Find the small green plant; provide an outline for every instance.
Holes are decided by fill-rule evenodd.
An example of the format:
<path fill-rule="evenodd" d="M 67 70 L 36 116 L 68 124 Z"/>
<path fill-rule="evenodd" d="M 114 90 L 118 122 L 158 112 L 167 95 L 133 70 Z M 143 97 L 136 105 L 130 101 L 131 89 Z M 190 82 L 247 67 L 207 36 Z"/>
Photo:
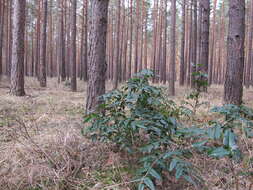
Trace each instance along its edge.
<path fill-rule="evenodd" d="M 204 89 L 206 89 L 208 85 L 208 83 L 206 79 L 208 75 L 200 71 L 195 71 L 197 72 L 192 73 L 192 75 L 194 79 L 194 87 L 193 89 L 183 102 L 183 105 L 189 106 L 191 111 L 193 115 L 195 115 L 197 111 L 197 109 L 204 105 L 208 104 L 208 102 L 204 102 L 200 101 L 201 95 Z M 197 66 L 201 66 L 199 63 Z"/>
<path fill-rule="evenodd" d="M 181 124 L 178 122 L 183 113 L 180 108 L 172 101 L 167 99 L 161 88 L 154 87 L 149 84 L 149 79 L 153 77 L 153 73 L 148 70 L 144 70 L 128 81 L 121 89 L 113 91 L 101 97 L 104 103 L 100 107 L 102 111 L 95 112 L 85 117 L 85 122 L 91 122 L 89 127 L 85 129 L 84 133 L 94 140 L 113 143 L 118 146 L 119 150 L 124 150 L 131 154 L 138 155 L 140 167 L 137 173 L 138 189 L 143 189 L 146 187 L 152 190 L 155 190 L 155 180 L 163 180 L 165 171 L 168 173 L 175 173 L 176 179 L 183 178 L 196 186 L 201 181 L 198 170 L 187 160 L 191 154 L 190 150 L 179 148 L 181 144 L 177 145 L 178 139 L 177 131 L 181 128 Z"/>

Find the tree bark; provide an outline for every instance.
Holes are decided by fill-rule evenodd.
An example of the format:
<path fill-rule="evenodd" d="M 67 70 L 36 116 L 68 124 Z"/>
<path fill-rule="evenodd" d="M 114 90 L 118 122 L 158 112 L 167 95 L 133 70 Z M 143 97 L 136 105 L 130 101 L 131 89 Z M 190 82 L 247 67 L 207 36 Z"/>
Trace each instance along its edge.
<path fill-rule="evenodd" d="M 71 44 L 70 52 L 71 70 L 71 90 L 74 92 L 78 91 L 77 90 L 76 69 L 76 14 L 77 4 L 77 0 L 72 0 L 72 4 L 71 27 L 71 40 L 70 38 Z"/>
<path fill-rule="evenodd" d="M 25 16 L 26 1 L 24 0 L 14 0 L 14 4 L 13 5 L 14 9 L 13 22 L 13 31 L 12 35 L 13 37 L 12 52 L 12 56 L 11 77 L 11 84 L 10 91 L 12 95 L 20 96 L 24 96 L 25 95 L 24 84 L 24 42 L 25 28 L 25 24 L 26 14 Z"/>
<path fill-rule="evenodd" d="M 183 0 L 182 5 L 182 27 L 181 46 L 181 50 L 180 55 L 181 53 L 180 60 L 180 77 L 179 82 L 180 86 L 183 86 L 185 81 L 185 10 L 186 0 Z"/>
<path fill-rule="evenodd" d="M 171 20 L 171 31 L 170 36 L 171 34 L 170 41 L 171 39 L 170 56 L 170 60 L 169 77 L 169 94 L 173 96 L 175 95 L 175 71 L 176 73 L 175 66 L 175 56 L 176 50 L 175 52 L 176 44 L 176 0 L 172 0 L 171 3 L 172 3 L 171 8 L 172 13 Z"/>
<path fill-rule="evenodd" d="M 40 74 L 39 72 L 40 78 L 40 86 L 42 87 L 46 87 L 47 85 L 47 81 L 46 64 L 46 58 L 47 40 L 47 0 L 43 0 L 43 5 L 44 3 L 43 10 L 43 26 L 41 39 L 42 39 L 41 43 L 40 54 Z"/>
<path fill-rule="evenodd" d="M 87 95 L 86 112 L 89 113 L 93 111 L 97 108 L 97 105 L 101 103 L 98 97 L 105 93 L 106 66 L 106 42 L 107 26 L 107 22 L 108 8 L 109 0 L 94 0 L 90 3 L 92 3 L 92 13 L 91 17 L 92 19 L 91 23 L 90 42 L 88 73 L 88 88 Z"/>
<path fill-rule="evenodd" d="M 239 105 L 242 103 L 243 89 L 243 80 L 244 58 L 244 49 L 245 27 L 245 0 L 229 0 L 229 23 L 227 43 L 227 65 L 225 81 L 224 90 L 224 100 L 226 104 L 234 104 Z"/>
<path fill-rule="evenodd" d="M 250 21 L 249 29 L 248 34 L 248 53 L 247 51 L 248 55 L 246 68 L 245 79 L 245 84 L 248 89 L 251 83 L 251 79 L 250 74 L 252 70 L 252 62 L 253 64 L 252 60 L 253 56 L 252 52 L 253 32 L 253 1 L 251 1 L 251 7 L 250 12 L 251 14 L 249 19 Z"/>
<path fill-rule="evenodd" d="M 118 85 L 120 74 L 121 73 L 120 70 L 121 70 L 120 63 L 120 27 L 121 21 L 120 23 L 121 17 L 120 18 L 121 12 L 121 1 L 118 1 L 117 4 L 117 28 L 116 37 L 117 35 L 116 40 L 116 60 L 115 62 L 113 74 L 114 75 L 113 79 L 114 78 L 113 88 L 115 89 L 119 86 Z"/>
<path fill-rule="evenodd" d="M 201 60 L 200 70 L 207 75 L 208 73 L 209 52 L 209 36 L 210 18 L 210 0 L 203 0 L 201 6 L 203 15 L 202 17 L 201 42 L 201 56 L 200 60 Z M 202 77 L 202 80 L 208 81 L 208 77 Z M 206 91 L 207 90 L 206 87 L 202 90 Z"/>

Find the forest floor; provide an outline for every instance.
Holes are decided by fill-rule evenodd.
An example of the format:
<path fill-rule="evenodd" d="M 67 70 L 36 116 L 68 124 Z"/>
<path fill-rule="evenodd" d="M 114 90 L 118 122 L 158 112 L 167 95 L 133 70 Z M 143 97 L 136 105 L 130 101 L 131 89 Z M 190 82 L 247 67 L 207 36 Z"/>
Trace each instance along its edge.
<path fill-rule="evenodd" d="M 131 185 L 124 185 L 131 181 L 131 175 L 133 171 L 129 166 L 126 156 L 113 152 L 110 146 L 91 142 L 82 135 L 81 131 L 84 126 L 83 122 L 85 97 L 85 83 L 79 81 L 79 91 L 74 93 L 70 91 L 67 83 L 58 86 L 56 79 L 48 80 L 49 88 L 40 88 L 37 82 L 34 79 L 26 78 L 26 97 L 15 97 L 8 94 L 9 88 L 5 79 L 0 84 L 0 190 L 37 190 L 41 189 L 56 190 L 86 189 L 95 190 L 105 189 L 126 190 L 132 190 Z M 229 164 L 225 159 L 220 162 L 213 159 L 208 159 L 201 157 L 196 157 L 194 162 L 200 167 L 203 172 L 203 177 L 207 183 L 208 189 L 213 190 L 233 189 L 234 180 L 229 171 Z M 202 108 L 198 113 L 198 117 L 204 121 L 208 119 L 207 110 L 212 106 L 222 104 L 223 87 L 219 86 L 214 86 L 209 89 L 209 93 L 203 96 L 203 100 L 210 102 L 210 105 Z M 179 182 L 171 180 L 173 184 L 168 188 L 162 188 L 162 190 L 168 189 L 173 190 L 193 189 Z M 253 88 L 245 91 L 244 96 L 244 100 L 247 105 L 253 107 Z M 238 178 L 241 189 L 249 189 L 250 184 L 252 179 Z M 174 99 L 178 102 L 183 99 L 188 90 L 185 88 L 177 88 L 177 94 L 180 94 Z M 248 141 L 250 148 L 253 143 Z M 238 168 L 242 168 L 242 165 L 237 165 Z M 247 157 L 252 158 L 253 154 Z"/>

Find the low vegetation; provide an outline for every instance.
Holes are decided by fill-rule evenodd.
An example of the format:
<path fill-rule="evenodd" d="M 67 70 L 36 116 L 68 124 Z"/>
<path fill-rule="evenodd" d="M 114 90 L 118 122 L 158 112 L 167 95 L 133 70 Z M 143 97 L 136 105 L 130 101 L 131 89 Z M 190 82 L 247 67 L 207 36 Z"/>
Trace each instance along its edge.
<path fill-rule="evenodd" d="M 242 106 L 227 105 L 223 106 L 220 100 L 221 88 L 217 86 L 212 87 L 207 94 L 182 88 L 176 88 L 181 94 L 175 98 L 168 97 L 166 88 L 148 83 L 153 73 L 149 71 L 143 71 L 125 84 L 118 90 L 109 92 L 101 97 L 104 101 L 97 113 L 85 117 L 86 125 L 82 119 L 84 114 L 83 97 L 83 90 L 75 93 L 69 91 L 67 86 L 58 84 L 52 80 L 49 87 L 45 89 L 39 88 L 37 82 L 27 79 L 27 96 L 20 98 L 9 95 L 4 80 L 0 91 L 1 97 L 0 123 L 1 129 L 0 161 L 1 189 L 8 189 L 90 189 L 94 190 L 107 189 L 123 190 L 128 189 L 162 189 L 166 188 L 175 189 L 210 189 L 214 190 L 225 189 L 247 189 L 251 188 L 252 170 L 252 142 L 251 138 L 252 114 L 250 97 L 253 95 L 251 89 L 245 91 L 246 104 Z M 107 88 L 111 88 L 110 83 Z M 81 135 L 82 130 L 85 135 Z"/>

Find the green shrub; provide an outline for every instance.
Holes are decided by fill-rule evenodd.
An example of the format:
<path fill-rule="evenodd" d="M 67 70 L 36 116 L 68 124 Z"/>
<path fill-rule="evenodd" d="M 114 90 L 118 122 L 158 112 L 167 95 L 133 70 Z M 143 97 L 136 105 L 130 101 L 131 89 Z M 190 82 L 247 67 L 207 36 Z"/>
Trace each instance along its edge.
<path fill-rule="evenodd" d="M 203 153 L 212 157 L 217 158 L 227 157 L 240 161 L 242 157 L 241 152 L 237 143 L 241 132 L 247 137 L 253 137 L 252 128 L 253 124 L 251 120 L 253 117 L 253 111 L 249 108 L 245 106 L 225 105 L 221 107 L 216 107 L 211 110 L 212 114 L 224 115 L 221 119 L 202 124 L 202 123 L 195 127 L 188 127 L 179 122 L 188 117 L 196 117 L 189 115 L 188 109 L 175 103 L 167 98 L 162 89 L 149 84 L 149 79 L 153 77 L 153 73 L 148 70 L 144 70 L 126 83 L 121 89 L 110 92 L 100 97 L 103 103 L 96 112 L 90 114 L 85 117 L 85 122 L 89 124 L 83 131 L 86 135 L 92 139 L 115 144 L 118 148 L 139 157 L 139 169 L 137 172 L 138 189 L 142 190 L 146 188 L 155 189 L 155 181 L 165 179 L 165 173 L 174 174 L 176 179 L 182 178 L 194 185 L 198 186 L 204 183 L 201 177 L 200 171 L 189 161 L 194 153 Z M 193 99 L 196 100 L 199 98 L 199 94 Z"/>
<path fill-rule="evenodd" d="M 145 186 L 154 189 L 154 179 L 161 180 L 163 179 L 162 171 L 170 172 L 175 171 L 175 176 L 178 180 L 181 177 L 194 184 L 200 181 L 197 170 L 186 159 L 191 153 L 185 149 L 173 151 L 172 147 L 174 147 L 178 140 L 177 131 L 183 126 L 178 122 L 180 117 L 185 115 L 183 109 L 177 106 L 172 100 L 168 100 L 161 89 L 150 85 L 148 80 L 153 77 L 153 72 L 145 70 L 128 81 L 120 90 L 116 90 L 102 96 L 103 103 L 100 107 L 101 112 L 93 113 L 85 117 L 85 121 L 88 122 L 92 121 L 90 126 L 85 129 L 85 133 L 89 135 L 93 140 L 99 140 L 105 142 L 111 142 L 116 144 L 122 150 L 126 150 L 128 153 L 141 155 L 139 160 L 142 166 L 138 172 L 140 181 L 139 185 L 139 189 L 143 189 Z"/>

